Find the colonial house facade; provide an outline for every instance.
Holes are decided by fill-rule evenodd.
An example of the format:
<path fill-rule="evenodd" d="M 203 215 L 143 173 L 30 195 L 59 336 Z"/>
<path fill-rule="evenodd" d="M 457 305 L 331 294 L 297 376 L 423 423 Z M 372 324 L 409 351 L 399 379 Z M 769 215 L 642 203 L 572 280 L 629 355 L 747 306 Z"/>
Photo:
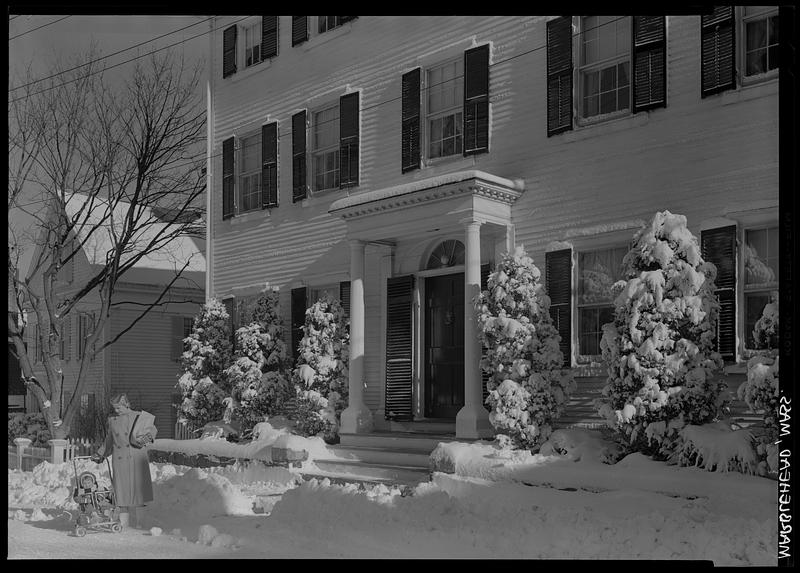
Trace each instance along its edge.
<path fill-rule="evenodd" d="M 204 301 L 205 266 L 204 245 L 201 239 L 185 236 L 173 241 L 162 249 L 144 257 L 121 277 L 114 292 L 110 316 L 95 346 L 120 337 L 89 363 L 86 386 L 80 397 L 82 412 L 86 413 L 118 391 L 127 393 L 134 408 L 146 410 L 155 415 L 159 437 L 173 437 L 177 420 L 176 404 L 180 401 L 177 382 L 181 369 L 182 340 L 191 332 L 193 321 Z M 64 389 L 67 399 L 75 393 L 76 379 L 88 334 L 100 310 L 100 297 L 95 291 L 83 298 L 75 310 L 63 319 L 61 344 L 57 350 L 64 373 Z M 77 237 L 84 245 L 77 255 L 60 270 L 56 287 L 60 295 L 66 296 L 82 287 L 104 262 L 110 245 L 104 244 L 103 233 L 97 231 L 88 239 Z M 45 380 L 42 349 L 38 341 L 39 328 L 35 314 L 28 311 L 28 326 L 25 333 L 27 348 L 37 378 Z M 36 412 L 39 407 L 32 393 L 25 398 L 26 412 Z M 71 217 L 80 206 L 77 194 L 67 204 L 67 212 Z M 148 232 L 156 233 L 167 223 L 155 223 Z M 176 271 L 188 261 L 188 266 L 174 282 Z M 150 208 L 143 208 L 142 220 L 150 220 Z M 138 320 L 143 310 L 154 303 L 159 303 Z M 159 296 L 172 281 L 171 287 L 159 301 Z M 120 203 L 120 213 L 126 209 L 126 204 Z"/>
<path fill-rule="evenodd" d="M 764 305 L 777 292 L 778 152 L 777 7 L 716 7 L 705 14 L 673 16 L 281 16 L 215 17 L 211 26 L 209 68 L 207 295 L 222 299 L 232 312 L 267 283 L 280 288 L 282 308 L 296 350 L 305 309 L 325 291 L 342 298 L 351 317 L 350 404 L 342 416 L 342 435 L 437 424 L 463 439 L 491 436 L 479 363 L 481 353 L 472 301 L 502 253 L 522 244 L 542 271 L 566 364 L 576 375 L 579 397 L 596 392 L 605 377 L 599 343 L 603 324 L 613 317 L 610 286 L 619 278 L 621 262 L 635 231 L 661 209 L 686 215 L 690 230 L 700 238 L 704 257 L 718 265 L 717 290 L 722 306 L 717 342 L 735 391 L 752 347 L 751 331 Z M 574 402 L 566 417 L 593 416 L 588 406 Z"/>

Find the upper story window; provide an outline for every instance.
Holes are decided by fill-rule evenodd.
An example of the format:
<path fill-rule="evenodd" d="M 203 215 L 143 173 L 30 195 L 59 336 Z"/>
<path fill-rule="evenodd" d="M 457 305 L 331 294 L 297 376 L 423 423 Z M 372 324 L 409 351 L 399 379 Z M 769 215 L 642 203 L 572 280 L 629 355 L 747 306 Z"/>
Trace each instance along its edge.
<path fill-rule="evenodd" d="M 622 263 L 628 248 L 624 246 L 578 253 L 578 271 L 579 275 L 577 309 L 578 307 L 578 354 L 589 357 L 601 355 L 600 342 L 602 335 L 602 325 L 614 321 L 614 298 L 612 294 L 612 285 L 622 278 Z"/>
<path fill-rule="evenodd" d="M 742 26 L 744 37 L 743 45 L 744 49 L 744 75 L 748 77 L 762 75 L 778 69 L 779 63 L 779 39 L 778 12 L 777 7 L 763 6 L 743 6 L 742 11 Z"/>
<path fill-rule="evenodd" d="M 260 20 L 243 28 L 244 66 L 245 68 L 258 63 L 262 60 L 260 45 L 262 37 L 262 26 Z"/>
<path fill-rule="evenodd" d="M 631 17 L 609 16 L 586 16 L 581 18 L 581 60 L 580 75 L 581 97 L 581 117 L 588 118 L 630 109 L 631 105 L 630 73 L 631 63 Z"/>
<path fill-rule="evenodd" d="M 241 138 L 240 156 L 239 183 L 240 194 L 239 209 L 240 213 L 261 208 L 261 137 L 260 132 L 249 137 Z"/>
<path fill-rule="evenodd" d="M 321 34 L 342 25 L 346 20 L 343 20 L 344 16 L 318 16 L 318 33 Z"/>
<path fill-rule="evenodd" d="M 426 96 L 427 158 L 432 159 L 463 154 L 463 91 L 464 87 L 463 76 L 463 57 L 428 69 L 426 73 Z"/>
<path fill-rule="evenodd" d="M 317 191 L 340 187 L 339 165 L 339 107 L 338 102 L 330 107 L 312 113 L 312 161 L 313 189 Z"/>
<path fill-rule="evenodd" d="M 744 325 L 745 347 L 749 349 L 754 349 L 753 329 L 767 304 L 777 300 L 778 288 L 779 255 L 778 244 L 778 226 L 758 229 L 745 229 L 743 253 L 744 265 Z"/>

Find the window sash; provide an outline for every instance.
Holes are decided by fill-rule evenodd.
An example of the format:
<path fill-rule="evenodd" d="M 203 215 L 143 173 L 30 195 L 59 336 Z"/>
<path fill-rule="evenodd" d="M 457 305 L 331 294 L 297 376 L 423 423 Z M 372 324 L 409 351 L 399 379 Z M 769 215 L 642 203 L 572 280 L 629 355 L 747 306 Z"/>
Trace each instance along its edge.
<path fill-rule="evenodd" d="M 312 171 L 315 190 L 325 190 L 339 187 L 340 179 L 339 145 L 339 104 L 313 113 L 312 138 L 313 149 L 312 154 Z"/>
<path fill-rule="evenodd" d="M 779 279 L 779 253 L 778 230 L 776 226 L 759 229 L 746 229 L 744 235 L 745 241 L 743 261 L 745 274 L 744 279 L 745 291 L 775 289 Z"/>
<path fill-rule="evenodd" d="M 425 85 L 427 158 L 434 159 L 463 154 L 464 141 L 464 120 L 463 116 L 464 84 L 463 58 L 458 58 L 429 68 L 425 75 L 426 81 Z"/>
<path fill-rule="evenodd" d="M 258 209 L 261 205 L 261 170 L 247 174 L 240 175 L 240 212 L 245 212 Z"/>
<path fill-rule="evenodd" d="M 260 45 L 262 34 L 260 21 L 244 28 L 244 67 L 248 67 L 256 64 L 261 61 L 261 52 Z"/>
<path fill-rule="evenodd" d="M 767 74 L 777 70 L 780 62 L 779 33 L 779 23 L 777 10 L 766 7 L 749 7 L 754 9 L 753 13 L 749 14 L 744 6 L 742 18 L 743 42 L 743 60 L 742 64 L 745 78 Z M 753 42 L 761 24 L 763 24 L 763 35 L 757 45 Z"/>
<path fill-rule="evenodd" d="M 581 115 L 583 119 L 630 110 L 632 105 L 631 64 L 631 20 L 629 16 L 619 19 L 619 15 L 603 17 L 590 16 L 581 18 L 580 67 Z M 614 50 L 607 49 L 601 53 L 601 46 L 610 44 L 611 28 L 613 24 Z"/>
<path fill-rule="evenodd" d="M 339 148 L 328 151 L 316 153 L 312 155 L 314 182 L 314 189 L 319 191 L 339 187 L 340 180 L 339 159 Z"/>
<path fill-rule="evenodd" d="M 428 158 L 433 159 L 462 154 L 463 150 L 463 113 L 461 110 L 428 117 Z"/>

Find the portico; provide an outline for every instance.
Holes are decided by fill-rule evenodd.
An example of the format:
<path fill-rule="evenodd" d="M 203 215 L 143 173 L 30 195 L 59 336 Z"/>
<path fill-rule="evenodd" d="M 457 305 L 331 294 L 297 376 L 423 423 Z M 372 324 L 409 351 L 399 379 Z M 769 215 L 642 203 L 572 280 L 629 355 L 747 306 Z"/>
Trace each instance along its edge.
<path fill-rule="evenodd" d="M 356 194 L 336 201 L 328 208 L 331 214 L 340 216 L 346 222 L 350 249 L 350 333 L 349 404 L 342 414 L 340 432 L 344 434 L 368 433 L 385 425 L 387 420 L 420 420 L 431 410 L 432 383 L 441 385 L 444 378 L 463 386 L 463 402 L 455 417 L 456 438 L 472 439 L 491 437 L 493 433 L 483 401 L 480 365 L 481 349 L 473 301 L 481 289 L 481 265 L 493 262 L 500 253 L 514 247 L 511 206 L 523 191 L 523 184 L 480 171 L 471 170 L 416 181 L 399 186 Z M 443 366 L 424 367 L 421 355 L 434 356 L 429 339 L 438 335 L 424 334 L 422 317 L 426 307 L 419 299 L 424 289 L 420 284 L 427 276 L 451 275 L 453 288 L 463 279 L 463 323 L 447 312 L 440 313 L 447 324 L 463 325 L 463 366 L 458 373 L 445 375 Z M 385 364 L 384 380 L 365 379 L 365 325 L 367 320 L 380 320 L 386 324 L 381 359 Z M 385 246 L 391 254 L 391 264 L 380 286 L 365 281 L 365 247 L 376 244 Z M 463 245 L 463 261 L 441 257 L 438 268 L 429 266 L 430 254 L 441 241 Z M 365 317 L 365 296 L 369 287 L 385 289 L 380 317 Z M 373 412 L 365 403 L 364 389 L 381 385 L 381 407 Z M 459 345 L 450 340 L 450 371 L 461 358 Z M 461 393 L 458 387 L 453 403 L 457 406 Z M 443 301 L 461 299 L 444 294 Z M 419 405 L 429 401 L 427 410 Z M 431 323 L 432 313 L 424 319 Z"/>

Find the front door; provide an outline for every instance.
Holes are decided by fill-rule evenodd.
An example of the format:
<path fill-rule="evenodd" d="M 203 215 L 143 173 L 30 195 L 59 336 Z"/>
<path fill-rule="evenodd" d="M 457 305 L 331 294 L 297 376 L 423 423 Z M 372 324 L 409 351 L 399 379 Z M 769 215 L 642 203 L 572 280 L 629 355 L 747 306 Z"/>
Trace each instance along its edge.
<path fill-rule="evenodd" d="M 455 418 L 457 413 L 464 406 L 464 273 L 426 278 L 425 285 L 426 300 L 425 325 L 425 416 L 433 418 Z"/>

